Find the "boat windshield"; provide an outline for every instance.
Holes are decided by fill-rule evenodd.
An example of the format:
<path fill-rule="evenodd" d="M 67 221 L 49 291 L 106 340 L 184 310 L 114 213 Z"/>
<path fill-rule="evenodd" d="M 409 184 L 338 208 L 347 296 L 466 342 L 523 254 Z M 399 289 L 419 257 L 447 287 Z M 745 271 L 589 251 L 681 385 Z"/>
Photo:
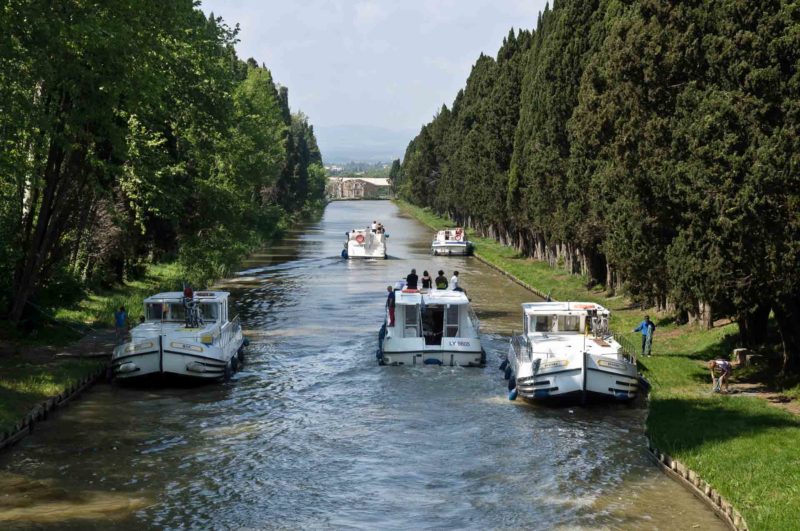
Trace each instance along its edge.
<path fill-rule="evenodd" d="M 537 332 L 580 332 L 580 315 L 535 315 L 531 317 L 532 325 L 530 328 Z"/>
<path fill-rule="evenodd" d="M 164 301 L 166 302 L 147 303 L 145 308 L 147 320 L 162 321 L 173 321 L 184 322 L 186 317 L 185 308 L 183 302 Z M 206 322 L 210 321 L 214 322 L 220 320 L 220 306 L 218 303 L 206 302 L 202 302 L 197 304 L 200 310 L 200 318 Z"/>

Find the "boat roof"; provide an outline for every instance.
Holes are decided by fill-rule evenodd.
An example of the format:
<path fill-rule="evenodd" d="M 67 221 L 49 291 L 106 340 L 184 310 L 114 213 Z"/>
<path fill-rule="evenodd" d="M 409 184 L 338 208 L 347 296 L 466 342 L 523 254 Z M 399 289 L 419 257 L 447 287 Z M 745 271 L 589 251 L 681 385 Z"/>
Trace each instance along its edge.
<path fill-rule="evenodd" d="M 230 293 L 223 291 L 196 291 L 193 293 L 194 299 L 206 302 L 223 302 L 229 297 Z M 179 301 L 183 302 L 183 292 L 179 291 L 172 292 L 164 292 L 153 295 L 144 300 L 145 303 L 152 302 Z"/>
<path fill-rule="evenodd" d="M 547 315 L 554 314 L 575 315 L 584 314 L 591 310 L 595 310 L 599 313 L 609 313 L 609 310 L 599 304 L 588 302 L 571 301 L 561 302 L 552 301 L 550 302 L 531 302 L 522 304 L 523 312 L 527 315 Z"/>
<path fill-rule="evenodd" d="M 463 231 L 464 229 L 461 227 L 456 227 L 452 228 L 448 228 L 444 229 L 438 231 L 438 233 L 443 233 L 446 231 L 454 231 L 459 230 Z"/>
<path fill-rule="evenodd" d="M 416 290 L 412 291 L 402 290 L 395 291 L 395 300 L 396 304 L 413 305 L 422 303 L 435 305 L 436 304 L 449 304 L 454 305 L 469 304 L 469 300 L 463 291 L 444 290 L 434 289 L 432 290 Z"/>

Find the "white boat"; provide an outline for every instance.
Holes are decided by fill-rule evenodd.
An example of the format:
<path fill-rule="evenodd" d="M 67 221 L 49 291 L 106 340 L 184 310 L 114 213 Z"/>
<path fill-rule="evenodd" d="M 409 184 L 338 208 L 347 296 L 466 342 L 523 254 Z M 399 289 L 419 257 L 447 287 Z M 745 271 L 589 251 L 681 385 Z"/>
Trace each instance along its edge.
<path fill-rule="evenodd" d="M 438 365 L 479 367 L 485 365 L 485 356 L 479 336 L 479 321 L 472 310 L 467 297 L 463 291 L 395 289 L 395 320 L 392 326 L 388 315 L 379 333 L 379 347 L 377 356 L 381 365 Z"/>
<path fill-rule="evenodd" d="M 243 348 L 246 343 L 238 317 L 228 320 L 228 303 L 229 293 L 218 291 L 202 291 L 194 293 L 193 299 L 185 298 L 183 292 L 164 292 L 149 297 L 144 301 L 145 321 L 130 331 L 130 340 L 114 348 L 111 363 L 114 378 L 127 380 L 157 375 L 170 375 L 202 380 L 228 379 L 237 369 L 243 359 Z"/>
<path fill-rule="evenodd" d="M 456 228 L 446 229 L 438 231 L 433 241 L 431 250 L 434 255 L 471 255 L 474 248 L 473 243 L 466 239 L 466 234 L 463 228 Z"/>
<path fill-rule="evenodd" d="M 500 365 L 509 380 L 510 399 L 516 395 L 531 401 L 564 401 L 584 403 L 598 398 L 625 401 L 635 399 L 639 389 L 639 380 L 635 360 L 624 353 L 622 347 L 610 334 L 608 326 L 610 311 L 598 304 L 575 302 L 523 303 L 523 334 L 512 337 L 506 364 Z"/>
<path fill-rule="evenodd" d="M 388 236 L 383 228 L 381 227 L 374 229 L 354 229 L 348 233 L 344 248 L 341 255 L 345 258 L 379 258 L 384 259 L 387 257 L 386 248 L 386 240 Z"/>

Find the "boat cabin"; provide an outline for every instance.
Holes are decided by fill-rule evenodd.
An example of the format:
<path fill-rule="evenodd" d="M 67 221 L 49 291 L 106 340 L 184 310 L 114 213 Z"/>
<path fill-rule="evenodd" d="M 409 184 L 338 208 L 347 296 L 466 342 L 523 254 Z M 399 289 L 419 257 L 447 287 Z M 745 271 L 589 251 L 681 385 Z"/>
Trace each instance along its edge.
<path fill-rule="evenodd" d="M 166 322 L 185 323 L 187 319 L 186 311 L 187 307 L 184 301 L 184 296 L 182 292 L 165 292 L 148 297 L 144 302 L 145 316 L 146 322 Z M 193 301 L 199 312 L 199 317 L 204 324 L 225 324 L 228 320 L 228 303 L 229 293 L 218 291 L 199 291 L 194 293 Z"/>
<path fill-rule="evenodd" d="M 554 334 L 578 334 L 591 333 L 596 336 L 608 335 L 608 321 L 610 313 L 607 309 L 597 304 L 580 302 L 544 302 L 540 303 L 529 303 L 523 304 L 523 336 Z"/>
<path fill-rule="evenodd" d="M 469 337 L 477 337 L 478 329 L 477 318 L 472 311 L 467 297 L 463 292 L 443 290 L 410 290 L 405 289 L 395 291 L 395 325 L 392 331 L 392 338 L 424 338 L 426 345 L 442 345 L 442 338 Z"/>

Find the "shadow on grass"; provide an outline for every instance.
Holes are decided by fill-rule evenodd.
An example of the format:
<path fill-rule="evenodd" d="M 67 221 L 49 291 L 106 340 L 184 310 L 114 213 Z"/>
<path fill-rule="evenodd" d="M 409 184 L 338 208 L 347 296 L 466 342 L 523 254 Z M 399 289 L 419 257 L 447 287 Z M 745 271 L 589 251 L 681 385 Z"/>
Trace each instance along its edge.
<path fill-rule="evenodd" d="M 766 408 L 759 404 L 751 402 L 746 399 L 722 397 L 714 399 L 698 398 L 699 399 L 671 397 L 651 401 L 648 419 L 648 430 L 658 446 L 668 451 L 690 450 L 709 443 L 720 442 L 744 436 L 753 436 L 769 430 L 789 428 L 800 428 L 800 419 L 777 409 Z"/>

